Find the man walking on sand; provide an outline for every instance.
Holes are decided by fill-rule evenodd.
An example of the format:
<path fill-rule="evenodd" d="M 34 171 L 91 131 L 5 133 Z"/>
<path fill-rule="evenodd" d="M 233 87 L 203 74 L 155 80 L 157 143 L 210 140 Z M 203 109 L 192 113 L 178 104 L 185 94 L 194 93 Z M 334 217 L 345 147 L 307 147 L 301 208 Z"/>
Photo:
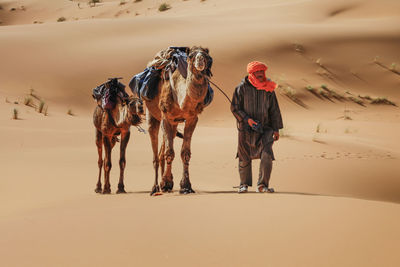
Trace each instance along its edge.
<path fill-rule="evenodd" d="M 257 184 L 257 192 L 266 192 L 273 193 L 274 189 L 269 187 L 270 178 L 274 156 L 272 148 L 273 143 L 279 139 L 279 129 L 283 128 L 282 119 L 277 99 L 274 91 L 278 85 L 265 77 L 265 73 L 267 66 L 263 63 L 255 61 L 247 64 L 247 70 L 248 74 L 236 88 L 232 99 L 231 110 L 238 123 L 238 147 L 237 156 L 239 159 L 239 170 L 240 180 L 239 193 L 244 193 L 248 192 L 248 186 L 252 186 L 252 167 L 251 163 L 252 159 L 260 159 L 259 178 Z"/>

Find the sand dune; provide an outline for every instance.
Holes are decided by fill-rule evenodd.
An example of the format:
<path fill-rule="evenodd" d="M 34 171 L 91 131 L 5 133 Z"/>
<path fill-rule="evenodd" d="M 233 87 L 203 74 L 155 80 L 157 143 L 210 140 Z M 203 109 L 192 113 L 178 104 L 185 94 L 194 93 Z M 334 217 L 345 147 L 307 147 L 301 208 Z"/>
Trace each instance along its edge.
<path fill-rule="evenodd" d="M 219 266 L 398 266 L 400 261 L 397 251 L 399 237 L 400 169 L 400 110 L 396 105 L 372 105 L 370 99 L 382 97 L 400 106 L 399 2 L 394 0 L 308 1 L 240 0 L 168 1 L 170 9 L 163 12 L 157 10 L 162 1 L 104 1 L 91 8 L 86 1 L 42 0 L 0 0 L 0 158 L 2 170 L 0 181 L 0 247 L 0 256 L 4 266 L 98 266 L 122 265 L 145 266 L 166 265 Z M 170 45 L 201 45 L 209 48 L 214 59 L 213 79 L 229 96 L 246 73 L 246 64 L 255 59 L 266 62 L 269 67 L 267 75 L 280 84 L 277 93 L 284 120 L 283 136 L 274 146 L 277 159 L 274 164 L 272 183 L 278 193 L 273 195 L 248 194 L 239 196 L 233 187 L 238 184 L 236 153 L 237 131 L 227 100 L 216 89 L 214 102 L 202 114 L 192 142 L 191 179 L 197 194 L 182 197 L 176 192 L 156 197 L 148 196 L 154 179 L 149 137 L 132 127 L 133 135 L 127 150 L 126 195 L 99 196 L 94 193 L 97 171 L 97 159 L 91 113 L 95 106 L 90 91 L 109 77 L 121 76 L 126 85 L 134 74 L 142 71 L 156 52 Z M 47 116 L 38 113 L 37 108 L 23 105 L 33 88 L 32 93 L 45 101 Z M 118 148 L 113 153 L 112 190 L 116 190 L 118 171 Z M 178 185 L 182 166 L 178 157 L 174 162 L 175 190 Z M 19 121 L 11 119 L 14 108 L 18 110 Z M 253 175 L 257 177 L 258 161 L 253 164 Z M 174 149 L 179 150 L 181 143 L 179 139 Z M 57 22 L 61 16 L 67 20 Z"/>
<path fill-rule="evenodd" d="M 243 10 L 244 4 L 239 1 L 233 1 L 227 10 L 219 11 L 218 15 L 192 12 L 183 14 L 177 6 L 179 16 L 173 12 L 174 8 L 163 13 L 157 11 L 155 16 L 140 16 L 132 18 L 90 20 L 59 23 L 54 22 L 37 25 L 1 27 L 1 50 L 5 51 L 12 46 L 13 53 L 3 54 L 3 60 L 8 63 L 1 76 L 5 88 L 10 87 L 21 93 L 31 86 L 39 89 L 44 97 L 61 101 L 74 101 L 82 107 L 88 107 L 90 102 L 90 87 L 103 81 L 106 76 L 121 75 L 128 82 L 132 75 L 142 70 L 147 61 L 161 48 L 171 45 L 188 45 L 197 44 L 208 46 L 216 59 L 214 68 L 215 80 L 230 93 L 245 73 L 245 63 L 255 58 L 264 59 L 270 66 L 269 75 L 299 91 L 309 84 L 317 87 L 324 83 L 343 91 L 350 91 L 394 98 L 398 98 L 399 75 L 373 62 L 375 58 L 383 65 L 389 67 L 400 60 L 397 50 L 398 44 L 399 16 L 391 16 L 393 1 L 388 1 L 386 17 L 353 18 L 343 17 L 331 18 L 328 13 L 346 4 L 315 1 L 302 1 L 286 4 L 280 2 L 258 1 Z M 216 12 L 220 9 L 189 2 L 180 4 L 193 4 L 198 9 Z M 366 4 L 355 1 L 353 11 L 365 9 Z M 94 10 L 120 1 L 109 1 Z M 154 2 L 144 0 L 143 4 L 154 7 Z M 225 7 L 229 2 L 223 1 L 214 4 Z M 242 12 L 240 19 L 231 11 Z M 302 52 L 296 51 L 296 45 L 300 46 Z M 319 10 L 309 15 L 313 9 Z M 54 86 L 61 90 L 53 90 Z M 316 18 L 323 15 L 324 19 Z M 8 12 L 5 7 L 2 12 Z M 316 63 L 319 59 L 321 66 Z M 283 8 L 287 12 L 280 12 Z"/>

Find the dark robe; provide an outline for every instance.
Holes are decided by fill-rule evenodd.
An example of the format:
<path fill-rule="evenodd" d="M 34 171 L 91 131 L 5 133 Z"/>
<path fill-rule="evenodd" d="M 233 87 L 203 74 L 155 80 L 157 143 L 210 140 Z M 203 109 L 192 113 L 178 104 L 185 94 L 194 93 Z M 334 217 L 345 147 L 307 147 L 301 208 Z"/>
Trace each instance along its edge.
<path fill-rule="evenodd" d="M 257 90 L 248 80 L 246 76 L 242 81 L 240 85 L 236 87 L 232 98 L 231 111 L 237 120 L 239 133 L 237 155 L 240 161 L 251 161 L 251 159 L 259 159 L 263 151 L 267 152 L 273 160 L 274 158 L 272 147 L 273 143 L 273 132 L 277 132 L 284 127 L 283 126 L 280 110 L 275 92 L 268 92 L 264 90 Z M 256 120 L 261 123 L 264 133 L 261 134 L 251 129 L 248 123 L 249 118 Z"/>

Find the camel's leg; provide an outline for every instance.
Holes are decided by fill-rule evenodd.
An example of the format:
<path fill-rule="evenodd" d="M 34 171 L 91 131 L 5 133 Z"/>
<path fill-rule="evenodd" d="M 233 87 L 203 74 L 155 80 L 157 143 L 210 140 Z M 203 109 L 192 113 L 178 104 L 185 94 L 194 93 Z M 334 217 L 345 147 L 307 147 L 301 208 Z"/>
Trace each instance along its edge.
<path fill-rule="evenodd" d="M 149 114 L 148 121 L 149 126 L 148 130 L 151 140 L 152 147 L 153 153 L 153 165 L 155 173 L 155 180 L 151 193 L 151 195 L 161 191 L 160 190 L 158 183 L 158 170 L 159 166 L 158 149 L 158 137 L 160 125 L 159 121 Z"/>
<path fill-rule="evenodd" d="M 105 150 L 104 167 L 105 177 L 105 181 L 103 191 L 102 193 L 105 194 L 109 194 L 111 193 L 110 178 L 110 171 L 112 166 L 111 161 L 112 140 L 112 137 L 104 136 L 103 137 L 103 141 Z"/>
<path fill-rule="evenodd" d="M 161 190 L 164 192 L 171 192 L 173 188 L 174 183 L 173 182 L 172 167 L 172 163 L 175 155 L 174 153 L 173 144 L 173 140 L 176 135 L 177 127 L 177 125 L 172 125 L 172 124 L 168 122 L 168 120 L 164 118 L 162 121 L 163 139 L 165 142 L 165 153 L 164 157 L 167 164 L 167 166 L 162 178 L 161 185 Z"/>
<path fill-rule="evenodd" d="M 103 164 L 102 151 L 103 144 L 102 137 L 103 139 L 102 135 L 101 131 L 100 131 L 96 129 L 96 144 L 98 152 L 98 169 L 99 167 L 98 179 L 95 191 L 97 193 L 101 193 L 102 187 L 101 180 L 101 176 Z"/>
<path fill-rule="evenodd" d="M 181 181 L 180 184 L 181 190 L 180 188 L 180 193 L 187 194 L 191 193 L 195 193 L 191 186 L 190 180 L 189 177 L 189 163 L 191 155 L 191 142 L 192 136 L 198 120 L 198 117 L 194 117 L 193 119 L 186 120 L 185 124 L 184 133 L 184 138 L 181 151 L 181 157 L 183 164 L 183 176 Z"/>
<path fill-rule="evenodd" d="M 160 148 L 159 154 L 159 158 L 161 169 L 161 174 L 163 174 L 165 169 L 165 141 L 163 136 L 163 140 Z"/>
<path fill-rule="evenodd" d="M 120 167 L 120 176 L 118 186 L 117 194 L 122 193 L 126 193 L 125 189 L 124 188 L 124 171 L 126 164 L 126 150 L 130 137 L 130 132 L 129 130 L 126 132 L 122 132 L 121 135 L 120 155 L 120 159 L 119 163 Z"/>

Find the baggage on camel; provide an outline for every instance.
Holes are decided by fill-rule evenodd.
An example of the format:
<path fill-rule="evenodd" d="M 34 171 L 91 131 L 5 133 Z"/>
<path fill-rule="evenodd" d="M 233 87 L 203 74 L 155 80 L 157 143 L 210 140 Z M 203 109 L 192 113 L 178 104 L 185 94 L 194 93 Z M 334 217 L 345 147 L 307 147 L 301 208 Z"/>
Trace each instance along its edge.
<path fill-rule="evenodd" d="M 107 82 L 100 85 L 93 89 L 92 96 L 95 100 L 97 100 L 99 106 L 100 106 L 104 109 L 113 109 L 115 106 L 117 102 L 117 97 L 119 97 L 123 100 L 128 99 L 129 95 L 126 93 L 125 88 L 126 86 L 117 80 L 121 79 L 123 78 L 110 78 Z"/>
<path fill-rule="evenodd" d="M 161 78 L 161 75 L 168 75 L 168 73 L 173 73 L 177 68 L 185 79 L 187 76 L 187 53 L 190 49 L 187 47 L 169 47 L 168 49 L 160 51 L 148 65 L 148 67 L 142 72 L 133 76 L 132 80 L 130 81 L 129 86 L 134 94 L 143 99 L 148 101 L 154 99 L 158 92 L 157 86 Z M 214 91 L 208 83 L 208 91 L 204 101 L 204 106 L 207 106 L 213 101 Z M 208 72 L 211 68 L 212 60 L 208 69 L 207 67 Z M 211 72 L 207 75 L 212 76 Z"/>

